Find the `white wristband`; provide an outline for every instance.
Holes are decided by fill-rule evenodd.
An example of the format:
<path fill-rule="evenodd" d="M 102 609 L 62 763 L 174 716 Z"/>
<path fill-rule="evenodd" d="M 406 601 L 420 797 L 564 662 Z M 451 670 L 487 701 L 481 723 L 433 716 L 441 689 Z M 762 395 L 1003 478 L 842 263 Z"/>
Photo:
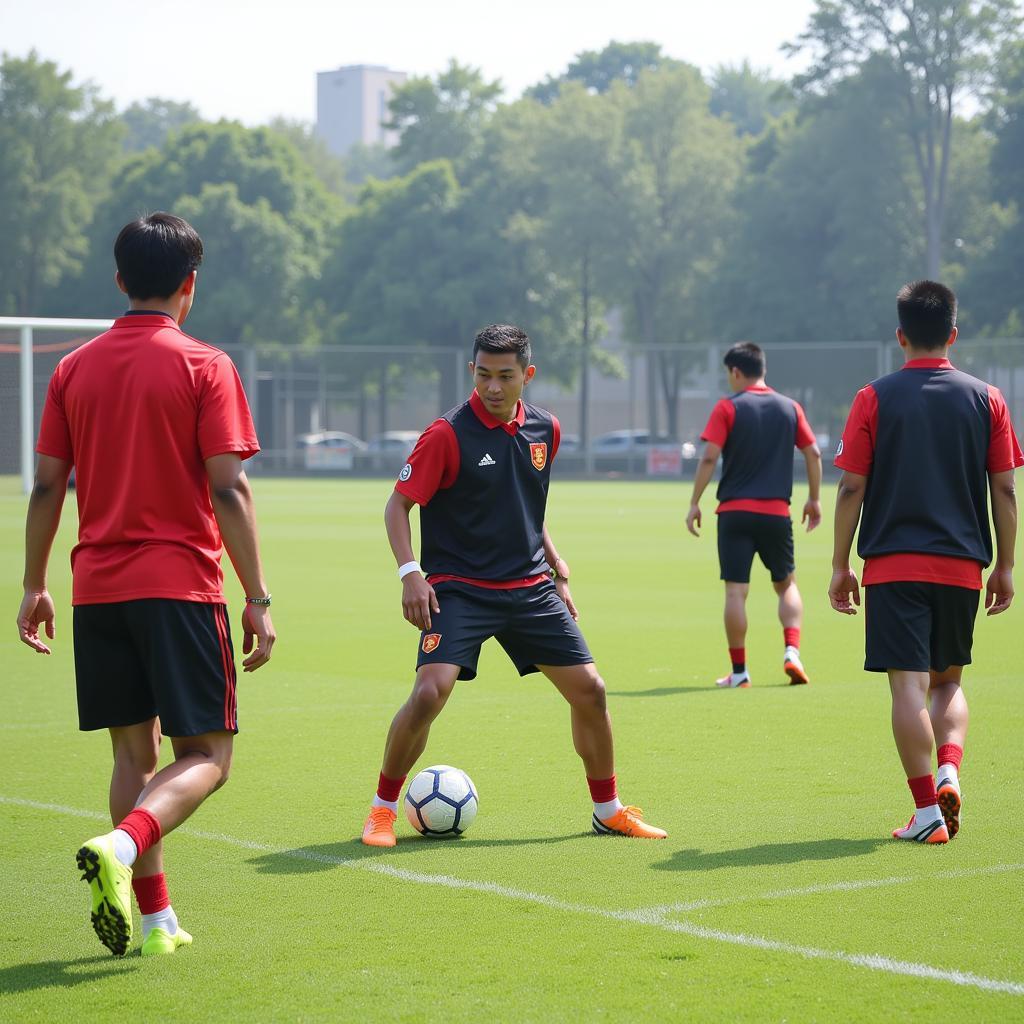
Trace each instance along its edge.
<path fill-rule="evenodd" d="M 414 560 L 403 564 L 398 569 L 398 576 L 400 580 L 410 573 L 413 572 L 422 572 L 420 565 L 417 561 Z"/>

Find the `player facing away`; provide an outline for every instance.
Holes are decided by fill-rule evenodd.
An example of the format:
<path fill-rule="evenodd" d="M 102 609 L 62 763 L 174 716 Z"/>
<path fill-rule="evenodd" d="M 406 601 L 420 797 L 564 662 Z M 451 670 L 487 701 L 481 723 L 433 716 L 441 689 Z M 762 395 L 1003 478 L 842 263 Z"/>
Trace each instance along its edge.
<path fill-rule="evenodd" d="M 801 405 L 765 385 L 766 361 L 762 348 L 748 341 L 733 345 L 724 357 L 732 395 L 716 403 L 701 438 L 707 443 L 697 469 L 686 524 L 689 532 L 698 537 L 702 519 L 699 504 L 721 454 L 724 463 L 718 489 L 717 527 L 720 576 L 725 585 L 725 627 L 732 670 L 716 681 L 716 686 L 746 688 L 751 685 L 745 647 L 747 628 L 746 603 L 755 552 L 769 571 L 778 600 L 778 615 L 784 634 L 783 668 L 792 685 L 810 682 L 799 653 L 803 606 L 796 582 L 793 533 L 790 510 L 793 481 L 793 448 L 799 449 L 805 460 L 810 495 L 801 514 L 809 532 L 820 524 L 821 453 Z"/>
<path fill-rule="evenodd" d="M 83 843 L 76 860 L 91 891 L 93 928 L 114 955 L 124 955 L 132 939 L 132 888 L 143 918 L 142 955 L 167 954 L 193 940 L 179 925 L 167 892 L 161 840 L 227 780 L 236 723 L 236 677 L 219 559 L 223 542 L 247 596 L 243 621 L 245 671 L 255 671 L 269 660 L 275 637 L 259 554 L 253 501 L 242 462 L 259 450 L 246 398 L 234 365 L 226 354 L 183 333 L 181 327 L 192 305 L 204 247 L 191 225 L 169 214 L 156 212 L 126 225 L 114 244 L 118 286 L 129 298 L 130 308 L 109 330 L 61 359 L 50 381 L 37 444 L 39 459 L 27 515 L 24 596 L 17 618 L 21 640 L 41 655 L 51 653 L 39 629 L 54 638 L 55 609 L 46 584 L 47 567 L 72 467 L 76 470 L 79 534 L 72 554 L 74 655 L 80 730 L 108 729 L 114 753 L 108 803 L 115 830 Z M 157 772 L 161 735 L 169 736 L 175 761 Z"/>
<path fill-rule="evenodd" d="M 421 436 L 386 506 L 385 521 L 389 541 L 399 566 L 404 617 L 421 631 L 415 681 L 411 695 L 394 717 L 387 737 L 378 787 L 361 839 L 366 845 L 391 847 L 396 843 L 394 824 L 403 781 L 426 747 L 430 727 L 450 696 L 457 680 L 474 679 L 482 643 L 495 636 L 522 676 L 542 671 L 569 703 L 573 742 L 584 765 L 594 805 L 592 828 L 599 834 L 661 839 L 667 833 L 644 822 L 640 809 L 619 802 L 613 760 L 613 739 L 604 686 L 576 621 L 578 617 L 569 589 L 569 567 L 558 554 L 544 522 L 551 466 L 559 446 L 560 428 L 554 415 L 522 401 L 522 391 L 535 374 L 528 335 L 513 325 L 491 325 L 476 335 L 470 368 L 474 389 L 469 400 L 434 422 Z M 413 505 L 420 505 L 422 570 L 413 553 L 409 516 Z"/>
<path fill-rule="evenodd" d="M 961 685 L 964 666 L 971 662 L 974 625 L 982 586 L 982 569 L 993 560 L 987 490 L 991 495 L 997 554 L 987 585 L 986 604 L 989 616 L 1005 611 L 1012 601 L 1016 510 L 1013 471 L 1024 463 L 1004 399 L 996 388 L 954 368 L 947 356 L 957 337 L 955 296 L 948 288 L 929 280 L 906 285 L 898 294 L 898 340 L 905 357 L 904 367 L 865 386 L 854 399 L 834 463 L 843 470 L 836 504 L 833 572 L 828 594 L 834 610 L 852 616 L 860 602 L 859 584 L 848 559 L 859 521 L 858 553 L 864 561 L 862 580 L 865 589 L 866 671 L 887 672 L 892 698 L 892 730 L 916 808 L 908 826 L 892 831 L 895 838 L 927 843 L 945 843 L 959 832 L 961 807 L 960 769 L 968 723 L 968 708 Z M 931 775 L 937 745 L 937 776 Z"/>

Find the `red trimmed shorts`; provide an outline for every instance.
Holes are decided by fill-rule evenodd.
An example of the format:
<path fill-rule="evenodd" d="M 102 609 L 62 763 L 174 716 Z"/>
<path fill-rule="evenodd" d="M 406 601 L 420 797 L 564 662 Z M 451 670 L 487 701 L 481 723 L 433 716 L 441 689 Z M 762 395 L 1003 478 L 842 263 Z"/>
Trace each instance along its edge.
<path fill-rule="evenodd" d="M 80 729 L 84 731 L 138 724 L 158 716 L 162 734 L 172 737 L 193 736 L 216 731 L 237 732 L 236 671 L 225 605 L 155 598 L 112 603 L 79 605 L 74 608 L 74 653 Z"/>

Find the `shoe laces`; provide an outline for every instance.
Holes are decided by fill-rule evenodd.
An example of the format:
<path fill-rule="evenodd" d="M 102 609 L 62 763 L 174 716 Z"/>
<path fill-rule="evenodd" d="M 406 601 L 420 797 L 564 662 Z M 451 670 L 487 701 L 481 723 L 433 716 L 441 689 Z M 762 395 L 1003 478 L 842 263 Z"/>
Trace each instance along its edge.
<path fill-rule="evenodd" d="M 624 806 L 622 813 L 631 821 L 643 821 L 643 810 L 635 805 L 630 805 L 628 806 Z"/>
<path fill-rule="evenodd" d="M 388 807 L 380 806 L 376 806 L 371 809 L 369 817 L 375 826 L 385 825 L 389 825 L 396 816 Z"/>

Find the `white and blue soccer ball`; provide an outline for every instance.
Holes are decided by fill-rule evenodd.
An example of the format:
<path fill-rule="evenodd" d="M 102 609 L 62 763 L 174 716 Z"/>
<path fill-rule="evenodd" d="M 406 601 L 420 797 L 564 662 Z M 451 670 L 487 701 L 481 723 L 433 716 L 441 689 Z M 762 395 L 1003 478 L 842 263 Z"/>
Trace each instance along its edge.
<path fill-rule="evenodd" d="M 478 796 L 475 786 L 467 774 L 460 769 L 445 765 L 436 765 L 420 771 L 412 780 L 407 790 L 404 804 L 407 817 L 412 827 L 426 837 L 456 837 L 462 835 L 475 819 L 478 808 Z"/>

